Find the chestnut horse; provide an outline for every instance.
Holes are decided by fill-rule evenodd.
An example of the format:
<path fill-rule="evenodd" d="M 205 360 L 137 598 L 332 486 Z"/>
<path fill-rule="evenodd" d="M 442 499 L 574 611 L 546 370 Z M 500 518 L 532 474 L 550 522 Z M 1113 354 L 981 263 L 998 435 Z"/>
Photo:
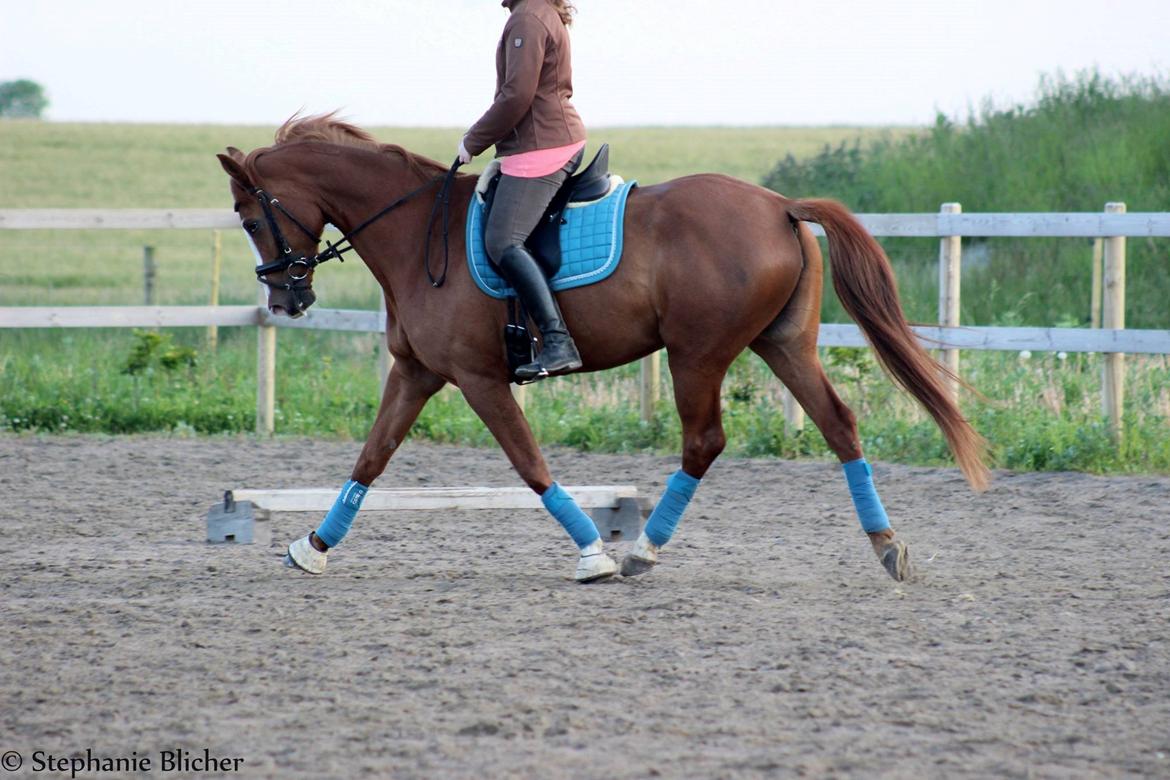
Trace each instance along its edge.
<path fill-rule="evenodd" d="M 652 566 L 702 477 L 726 445 L 721 420 L 721 383 L 730 364 L 746 347 L 760 356 L 800 403 L 843 465 L 863 527 L 885 568 L 898 580 L 909 574 L 906 546 L 890 528 L 863 457 L 854 415 L 836 394 L 820 363 L 816 347 L 823 274 L 821 248 L 806 222 L 820 223 L 827 234 L 834 287 L 847 312 L 859 324 L 886 373 L 919 402 L 938 424 L 964 476 L 976 490 L 986 487 L 985 444 L 948 397 L 945 371 L 920 345 L 905 321 L 890 264 L 882 249 L 843 205 L 826 199 L 794 200 L 725 175 L 695 175 L 632 190 L 627 205 L 623 256 L 616 272 L 602 283 L 557 294 L 587 371 L 608 370 L 666 348 L 683 435 L 681 465 L 621 572 L 636 575 Z M 385 292 L 388 347 L 395 360 L 373 425 L 336 509 L 358 488 L 340 535 L 347 530 L 366 487 L 382 474 L 428 399 L 448 383 L 458 387 L 529 487 L 537 493 L 582 549 L 578 580 L 599 579 L 615 572 L 588 520 L 554 480 L 510 387 L 503 340 L 507 306 L 477 289 L 466 266 L 463 225 L 477 178 L 450 173 L 442 165 L 392 145 L 383 145 L 360 129 L 326 116 L 290 120 L 278 130 L 274 145 L 245 154 L 234 148 L 218 158 L 230 177 L 235 209 L 262 259 L 278 258 L 261 269 L 272 313 L 299 316 L 313 302 L 312 279 L 320 238 L 328 222 L 345 233 Z M 317 532 L 289 547 L 296 564 L 317 574 L 324 570 L 324 550 L 336 543 Z M 446 179 L 451 222 L 449 274 L 437 287 L 433 273 L 444 266 L 445 241 L 433 227 L 439 183 Z"/>

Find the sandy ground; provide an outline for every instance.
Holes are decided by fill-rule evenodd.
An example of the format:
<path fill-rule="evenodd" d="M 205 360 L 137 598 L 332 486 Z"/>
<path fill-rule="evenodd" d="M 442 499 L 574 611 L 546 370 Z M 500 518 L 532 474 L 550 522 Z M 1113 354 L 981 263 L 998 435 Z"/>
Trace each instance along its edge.
<path fill-rule="evenodd" d="M 19 751 L 26 776 L 34 754 L 154 757 L 164 749 L 245 759 L 237 777 L 753 777 L 757 776 L 1018 777 L 1170 776 L 1170 479 L 1000 474 L 989 494 L 973 496 L 953 470 L 875 466 L 886 504 L 922 573 L 918 581 L 899 585 L 886 577 L 858 528 L 839 472 L 833 464 L 721 459 L 703 485 L 657 570 L 644 577 L 581 587 L 571 581 L 575 551 L 554 521 L 539 512 L 364 513 L 320 579 L 281 567 L 282 546 L 319 519 L 302 514 L 274 515 L 272 546 L 205 544 L 205 511 L 226 487 L 341 486 L 360 447 L 352 443 L 217 438 L 0 436 L 0 522 L 8 542 L 0 588 L 0 752 Z M 516 485 L 500 452 L 410 443 L 379 485 Z M 657 496 L 675 459 L 551 451 L 552 472 L 565 484 L 630 484 Z"/>

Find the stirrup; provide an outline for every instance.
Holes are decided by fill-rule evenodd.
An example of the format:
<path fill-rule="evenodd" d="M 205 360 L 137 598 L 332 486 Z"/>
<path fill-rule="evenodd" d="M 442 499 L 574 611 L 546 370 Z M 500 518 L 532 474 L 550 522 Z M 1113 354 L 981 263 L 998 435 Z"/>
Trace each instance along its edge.
<path fill-rule="evenodd" d="M 540 380 L 549 377 L 549 372 L 537 361 L 520 366 L 515 369 L 514 373 L 515 379 L 525 382 L 531 382 Z"/>
<path fill-rule="evenodd" d="M 583 364 L 573 339 L 568 333 L 562 330 L 546 335 L 544 344 L 535 361 L 518 367 L 515 372 L 516 377 L 524 380 L 537 379 L 581 368 Z"/>

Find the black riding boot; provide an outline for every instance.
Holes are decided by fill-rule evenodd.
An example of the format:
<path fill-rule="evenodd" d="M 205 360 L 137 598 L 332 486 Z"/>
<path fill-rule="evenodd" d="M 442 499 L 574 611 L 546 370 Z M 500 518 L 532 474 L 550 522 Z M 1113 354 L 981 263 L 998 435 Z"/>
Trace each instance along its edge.
<path fill-rule="evenodd" d="M 563 320 L 561 313 L 544 274 L 537 261 L 523 246 L 512 246 L 504 251 L 497 264 L 502 275 L 516 291 L 521 301 L 540 331 L 543 343 L 535 362 L 520 367 L 515 371 L 519 379 L 533 379 L 543 374 L 547 375 L 579 368 L 583 365 L 579 354 Z"/>

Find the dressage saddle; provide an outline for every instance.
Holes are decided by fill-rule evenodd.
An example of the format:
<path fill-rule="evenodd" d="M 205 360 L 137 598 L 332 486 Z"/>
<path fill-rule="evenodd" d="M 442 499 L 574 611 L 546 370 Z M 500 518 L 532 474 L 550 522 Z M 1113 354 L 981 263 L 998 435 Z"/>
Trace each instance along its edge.
<path fill-rule="evenodd" d="M 569 204 L 591 202 L 602 198 L 610 192 L 611 184 L 609 173 L 609 144 L 603 144 L 591 162 L 581 172 L 569 177 L 554 196 L 540 221 L 525 245 L 541 265 L 547 278 L 551 278 L 560 270 L 562 259 L 560 239 L 560 227 L 565 222 L 564 213 Z M 484 197 L 484 225 L 487 222 L 501 174 L 497 172 L 491 179 Z"/>

